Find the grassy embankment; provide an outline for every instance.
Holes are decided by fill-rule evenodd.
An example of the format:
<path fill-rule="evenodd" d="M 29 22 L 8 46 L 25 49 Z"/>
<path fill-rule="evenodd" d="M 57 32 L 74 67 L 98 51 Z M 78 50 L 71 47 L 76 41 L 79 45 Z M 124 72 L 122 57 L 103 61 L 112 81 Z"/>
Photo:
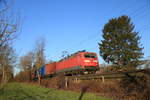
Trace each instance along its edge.
<path fill-rule="evenodd" d="M 45 88 L 40 86 L 36 86 L 20 83 L 10 83 L 6 84 L 3 88 L 1 86 L 0 91 L 0 100 L 79 100 L 80 94 L 81 93 L 72 92 L 68 91 L 60 90 Z M 110 99 L 109 99 L 101 97 L 96 96 L 93 94 L 86 93 L 85 96 L 84 94 L 82 100 L 112 100 Z"/>

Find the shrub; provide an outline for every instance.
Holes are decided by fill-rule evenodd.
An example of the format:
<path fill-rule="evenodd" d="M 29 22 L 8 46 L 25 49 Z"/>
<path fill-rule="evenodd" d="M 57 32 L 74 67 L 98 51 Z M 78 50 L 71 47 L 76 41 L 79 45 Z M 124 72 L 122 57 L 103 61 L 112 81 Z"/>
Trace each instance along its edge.
<path fill-rule="evenodd" d="M 139 74 L 129 75 L 124 79 L 120 81 L 122 82 L 120 84 L 122 85 L 120 85 L 124 93 L 125 95 L 126 93 L 126 96 L 134 98 L 131 100 L 150 100 L 150 94 L 149 96 L 150 92 L 150 78 L 148 74 L 142 73 L 137 73 Z"/>

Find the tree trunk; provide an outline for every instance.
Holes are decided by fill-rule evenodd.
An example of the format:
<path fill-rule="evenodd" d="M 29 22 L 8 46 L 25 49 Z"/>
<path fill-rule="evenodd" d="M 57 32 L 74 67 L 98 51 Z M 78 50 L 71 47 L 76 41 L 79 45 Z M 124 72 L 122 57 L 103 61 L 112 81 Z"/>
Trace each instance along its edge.
<path fill-rule="evenodd" d="M 5 70 L 4 64 L 2 67 L 2 79 L 1 81 L 4 85 L 6 83 L 6 79 Z"/>
<path fill-rule="evenodd" d="M 29 70 L 29 80 L 31 81 L 32 80 L 32 76 L 31 67 Z"/>
<path fill-rule="evenodd" d="M 40 86 L 41 83 L 41 79 L 39 71 L 37 71 L 38 77 L 38 82 Z"/>

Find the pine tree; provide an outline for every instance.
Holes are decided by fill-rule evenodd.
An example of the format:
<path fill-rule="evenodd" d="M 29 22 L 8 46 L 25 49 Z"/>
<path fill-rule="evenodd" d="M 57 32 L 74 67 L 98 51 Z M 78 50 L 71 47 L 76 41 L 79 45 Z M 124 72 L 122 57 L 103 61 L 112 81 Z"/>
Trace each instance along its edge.
<path fill-rule="evenodd" d="M 105 24 L 103 31 L 103 40 L 99 44 L 100 54 L 107 63 L 111 63 L 116 66 L 120 68 L 136 68 L 139 64 L 140 66 L 141 61 L 140 60 L 143 56 L 142 50 L 143 48 L 140 42 L 141 37 L 137 34 L 139 33 L 134 31 L 134 26 L 131 20 L 128 16 L 120 16 L 122 17 L 114 18 L 110 19 L 109 22 Z"/>

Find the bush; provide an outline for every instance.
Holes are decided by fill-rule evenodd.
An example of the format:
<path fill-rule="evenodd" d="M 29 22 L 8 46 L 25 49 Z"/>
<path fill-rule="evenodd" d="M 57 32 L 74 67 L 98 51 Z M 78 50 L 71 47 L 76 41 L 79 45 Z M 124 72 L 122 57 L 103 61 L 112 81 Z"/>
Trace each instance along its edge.
<path fill-rule="evenodd" d="M 15 76 L 15 80 L 19 82 L 27 82 L 31 81 L 30 71 L 23 71 L 21 72 Z"/>
<path fill-rule="evenodd" d="M 137 73 L 139 74 L 129 75 L 124 79 L 120 81 L 122 82 L 120 84 L 122 85 L 120 85 L 124 93 L 125 94 L 127 95 L 125 96 L 132 97 L 132 100 L 150 100 L 150 94 L 149 96 L 150 92 L 150 79 L 149 75 L 142 73 Z"/>

